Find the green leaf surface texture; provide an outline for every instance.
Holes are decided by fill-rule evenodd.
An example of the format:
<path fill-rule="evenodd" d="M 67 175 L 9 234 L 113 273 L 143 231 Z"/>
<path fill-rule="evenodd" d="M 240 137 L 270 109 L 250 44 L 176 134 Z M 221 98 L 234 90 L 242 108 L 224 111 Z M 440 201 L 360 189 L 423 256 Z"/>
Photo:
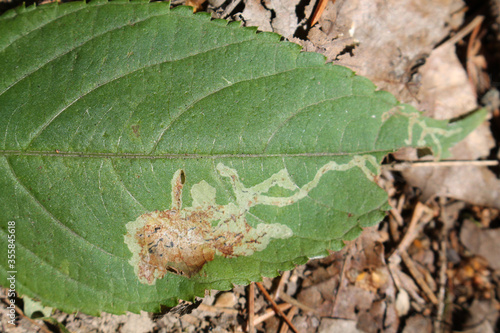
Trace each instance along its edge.
<path fill-rule="evenodd" d="M 243 28 L 237 23 L 211 19 L 207 13 L 193 14 L 190 7 L 171 8 L 163 2 L 90 1 L 17 8 L 0 17 L 0 254 L 0 283 L 5 286 L 12 267 L 7 264 L 8 221 L 15 221 L 16 277 L 17 292 L 67 312 L 82 311 L 88 314 L 158 311 L 161 305 L 174 306 L 179 298 L 187 300 L 204 295 L 205 289 L 226 289 L 270 276 L 342 247 L 343 240 L 354 239 L 364 227 L 379 223 L 388 208 L 386 193 L 375 183 L 383 156 L 404 146 L 429 147 L 438 158 L 447 156 L 448 148 L 463 138 L 486 117 L 483 110 L 451 123 L 422 117 L 414 108 L 398 103 L 390 93 L 376 90 L 370 81 L 343 67 L 326 64 L 323 55 L 301 52 L 298 45 L 281 40 L 278 34 L 257 32 L 256 28 Z M 142 259 L 152 256 L 173 255 L 171 247 L 183 247 L 201 248 L 202 258 L 180 251 L 167 272 L 148 275 L 133 265 L 134 245 Z M 156 227 L 147 237 L 137 232 L 155 212 L 177 217 L 176 224 L 163 216 L 161 231 L 176 242 L 155 238 Z M 137 237 L 144 237 L 145 251 Z M 189 221 L 188 228 L 178 221 Z"/>

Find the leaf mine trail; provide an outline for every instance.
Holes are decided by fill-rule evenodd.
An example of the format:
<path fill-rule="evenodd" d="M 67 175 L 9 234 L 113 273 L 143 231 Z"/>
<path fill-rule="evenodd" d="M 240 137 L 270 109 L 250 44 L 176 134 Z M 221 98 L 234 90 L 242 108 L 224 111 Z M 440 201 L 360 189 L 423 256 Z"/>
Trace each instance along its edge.
<path fill-rule="evenodd" d="M 216 189 L 203 180 L 191 187 L 192 206 L 182 208 L 182 193 L 186 175 L 181 168 L 174 173 L 171 183 L 171 193 L 172 201 L 170 209 L 162 211 L 157 210 L 140 216 L 134 221 L 127 223 L 125 241 L 133 255 L 129 262 L 133 267 L 140 282 L 151 285 L 163 277 L 169 272 L 190 278 L 202 269 L 206 262 L 213 260 L 216 255 L 228 258 L 251 255 L 266 248 L 271 240 L 276 238 L 285 239 L 293 236 L 293 232 L 288 226 L 277 223 L 270 224 L 261 223 L 253 227 L 247 223 L 246 216 L 251 207 L 258 205 L 270 205 L 281 207 L 291 205 L 306 197 L 319 183 L 323 175 L 330 171 L 345 171 L 357 166 L 372 182 L 376 174 L 371 171 L 367 164 L 378 169 L 377 159 L 370 155 L 356 155 L 349 163 L 341 164 L 331 161 L 320 168 L 313 179 L 302 187 L 297 186 L 292 180 L 287 170 L 283 169 L 255 186 L 247 188 L 240 180 L 237 171 L 221 163 L 216 166 L 221 177 L 229 178 L 236 200 L 225 205 L 216 204 Z M 295 192 L 291 195 L 283 198 L 265 195 L 274 185 Z"/>

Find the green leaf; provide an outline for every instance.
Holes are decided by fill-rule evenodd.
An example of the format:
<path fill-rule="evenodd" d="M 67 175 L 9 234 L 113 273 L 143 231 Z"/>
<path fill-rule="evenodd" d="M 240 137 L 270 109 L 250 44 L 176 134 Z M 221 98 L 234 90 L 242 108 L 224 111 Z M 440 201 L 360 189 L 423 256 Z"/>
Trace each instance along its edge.
<path fill-rule="evenodd" d="M 18 292 L 68 312 L 81 311 L 91 314 L 147 311 L 159 311 L 161 305 L 173 306 L 179 298 L 188 300 L 203 295 L 205 289 L 226 289 L 290 269 L 312 257 L 325 255 L 327 249 L 339 250 L 345 239 L 354 239 L 364 227 L 379 223 L 388 207 L 386 194 L 375 182 L 383 156 L 403 146 L 430 147 L 438 157 L 446 156 L 449 147 L 464 137 L 486 117 L 482 110 L 454 123 L 424 118 L 410 106 L 399 104 L 391 94 L 375 90 L 374 84 L 345 68 L 326 64 L 323 55 L 301 52 L 298 45 L 280 40 L 280 36 L 210 18 L 207 14 L 193 14 L 189 7 L 170 9 L 167 3 L 93 1 L 86 3 L 55 4 L 17 9 L 0 16 L 0 219 L 0 251 L 15 243 L 15 263 L 7 261 L 7 254 L 0 257 L 0 282 L 8 286 L 8 278 L 14 273 Z"/>

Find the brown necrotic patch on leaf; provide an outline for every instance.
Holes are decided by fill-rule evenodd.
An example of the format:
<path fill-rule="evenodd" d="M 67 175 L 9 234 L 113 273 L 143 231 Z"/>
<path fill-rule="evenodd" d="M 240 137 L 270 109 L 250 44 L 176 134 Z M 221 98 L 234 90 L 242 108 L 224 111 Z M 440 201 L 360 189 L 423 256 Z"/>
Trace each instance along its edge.
<path fill-rule="evenodd" d="M 130 262 L 134 267 L 137 275 L 142 283 L 154 284 L 156 279 L 162 278 L 168 271 L 183 276 L 190 277 L 199 272 L 206 262 L 214 260 L 215 255 L 232 258 L 244 255 L 250 255 L 265 248 L 269 244 L 270 237 L 279 238 L 286 238 L 292 235 L 289 227 L 272 224 L 259 226 L 254 229 L 247 223 L 242 214 L 230 214 L 232 209 L 225 206 L 208 206 L 197 209 L 187 208 L 181 211 L 177 210 L 156 211 L 142 215 L 135 221 L 127 225 L 128 233 L 126 241 L 134 255 Z M 215 227 L 211 226 L 213 221 L 219 221 Z"/>
<path fill-rule="evenodd" d="M 131 126 L 131 127 L 133 134 L 136 138 L 139 138 L 140 136 L 140 125 L 138 124 L 134 125 Z"/>
<path fill-rule="evenodd" d="M 261 204 L 281 207 L 293 204 L 307 196 L 310 191 L 317 186 L 322 176 L 328 171 L 345 171 L 357 166 L 369 179 L 373 179 L 373 173 L 366 165 L 376 165 L 373 156 L 355 156 L 346 164 L 329 163 L 320 168 L 313 179 L 302 187 L 298 187 L 291 179 L 286 169 L 281 170 L 257 185 L 247 188 L 241 183 L 237 171 L 219 163 L 217 169 L 220 175 L 229 179 L 237 202 L 219 206 L 216 202 L 216 190 L 204 180 L 191 187 L 192 206 L 182 208 L 183 189 L 186 177 L 184 171 L 180 169 L 175 172 L 171 181 L 172 195 L 171 209 L 145 213 L 126 225 L 127 231 L 125 241 L 133 255 L 129 262 L 133 267 L 140 282 L 151 285 L 163 277 L 169 272 L 190 278 L 199 272 L 207 262 L 212 261 L 216 255 L 228 258 L 251 255 L 256 252 L 264 250 L 272 239 L 286 239 L 294 234 L 288 226 L 277 223 L 261 223 L 253 227 L 247 223 L 246 215 L 251 207 Z M 290 197 L 273 197 L 265 194 L 275 185 L 295 192 Z"/>
<path fill-rule="evenodd" d="M 183 212 L 172 210 L 166 211 L 157 211 L 141 215 L 138 220 L 144 226 L 136 231 L 134 237 L 141 250 L 139 254 L 138 271 L 139 278 L 151 284 L 155 278 L 161 278 L 169 271 L 182 275 L 191 276 L 199 271 L 207 261 L 214 260 L 215 250 L 208 240 L 211 236 L 210 212 Z"/>
<path fill-rule="evenodd" d="M 186 177 L 183 170 L 179 170 L 174 173 L 171 183 L 172 193 L 172 204 L 170 210 L 149 212 L 140 216 L 134 221 L 127 224 L 127 233 L 125 241 L 133 255 L 130 261 L 140 281 L 146 284 L 154 284 L 157 279 L 161 279 L 169 272 L 188 277 L 192 276 L 200 271 L 206 262 L 214 260 L 215 255 L 232 258 L 244 255 L 250 255 L 267 247 L 271 238 L 286 238 L 291 237 L 292 233 L 288 227 L 278 224 L 261 224 L 254 228 L 247 223 L 245 215 L 250 206 L 240 207 L 231 203 L 225 206 L 216 204 L 216 190 L 205 181 L 192 185 L 191 194 L 193 201 L 192 207 L 182 208 L 182 192 Z"/>

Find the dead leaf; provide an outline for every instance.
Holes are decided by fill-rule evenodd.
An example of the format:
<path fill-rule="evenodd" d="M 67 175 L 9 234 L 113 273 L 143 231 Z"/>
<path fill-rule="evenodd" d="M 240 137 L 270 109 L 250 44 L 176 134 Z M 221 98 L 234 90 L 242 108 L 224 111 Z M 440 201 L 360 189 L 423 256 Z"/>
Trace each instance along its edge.
<path fill-rule="evenodd" d="M 431 318 L 426 317 L 419 314 L 417 314 L 407 319 L 405 327 L 403 330 L 403 333 L 428 333 L 432 332 L 432 323 Z"/>
<path fill-rule="evenodd" d="M 424 65 L 419 69 L 420 81 L 421 86 L 416 97 L 419 103 L 415 103 L 418 109 L 425 110 L 428 116 L 439 119 L 448 119 L 460 116 L 477 107 L 476 97 L 463 67 L 458 59 L 453 45 L 444 44 L 432 52 Z M 461 166 L 462 167 L 439 168 L 418 168 L 403 170 L 403 175 L 409 184 L 423 189 L 421 200 L 425 201 L 434 196 L 446 196 L 474 204 L 500 207 L 500 182 L 489 169 L 484 168 Z M 488 156 L 495 143 L 488 122 L 478 128 L 464 140 L 451 149 L 452 159 L 459 160 L 473 160 Z M 416 149 L 405 149 L 395 154 L 396 159 L 405 160 L 418 160 Z"/>
<path fill-rule="evenodd" d="M 127 333 L 143 333 L 150 332 L 155 326 L 153 322 L 149 317 L 147 312 L 141 312 L 141 315 L 136 314 L 130 314 L 128 319 L 121 328 L 120 332 Z"/>
<path fill-rule="evenodd" d="M 460 240 L 473 254 L 481 256 L 487 260 L 491 268 L 496 269 L 494 270 L 500 269 L 500 229 L 482 229 L 469 220 L 465 220 L 462 226 L 460 234 Z"/>
<path fill-rule="evenodd" d="M 442 40 L 449 34 L 450 28 L 448 24 L 452 11 L 456 9 L 457 5 L 464 6 L 461 0 L 424 1 L 420 0 L 407 0 L 395 2 L 386 2 L 378 0 L 355 0 L 351 1 L 341 1 L 335 25 L 341 27 L 349 27 L 349 34 L 360 43 L 352 50 L 353 56 L 347 53 L 339 57 L 338 63 L 344 65 L 369 78 L 379 87 L 395 94 L 400 100 L 408 102 L 414 100 L 405 85 L 408 81 L 407 77 L 414 62 L 424 54 L 430 54 L 434 46 Z"/>
<path fill-rule="evenodd" d="M 271 11 L 267 9 L 263 6 L 262 2 L 258 0 L 244 0 L 245 7 L 241 15 L 245 22 L 246 26 L 254 26 L 258 27 L 260 31 L 265 31 L 272 32 L 273 30 L 270 20 L 271 20 Z"/>
<path fill-rule="evenodd" d="M 352 320 L 339 319 L 327 318 L 322 318 L 320 326 L 317 333 L 364 333 L 364 331 L 358 330 L 356 321 Z"/>
<path fill-rule="evenodd" d="M 496 323 L 498 319 L 499 315 L 498 308 L 499 305 L 497 301 L 479 300 L 476 299 L 472 304 L 468 310 L 468 317 L 464 325 L 465 330 L 461 330 L 461 332 L 468 333 L 492 333 L 496 331 Z"/>
<path fill-rule="evenodd" d="M 459 200 L 463 200 L 472 204 L 500 208 L 500 181 L 487 167 L 461 166 L 455 167 L 423 168 L 416 168 L 402 172 L 405 179 L 411 184 L 419 187 L 422 191 L 421 200 L 426 201 L 431 198 L 437 196 L 449 197 Z"/>
<path fill-rule="evenodd" d="M 425 63 L 419 70 L 421 77 L 421 85 L 417 98 L 420 102 L 418 106 L 420 110 L 426 111 L 426 115 L 438 119 L 449 119 L 458 117 L 476 108 L 477 106 L 475 94 L 469 82 L 467 75 L 456 54 L 455 45 L 444 44 L 431 52 Z"/>
<path fill-rule="evenodd" d="M 274 10 L 276 16 L 272 19 L 271 24 L 274 32 L 278 33 L 282 35 L 287 38 L 293 37 L 294 34 L 297 29 L 299 23 L 296 14 L 296 8 L 299 4 L 301 0 L 290 0 L 286 1 L 276 0 L 269 0 L 270 8 Z"/>

